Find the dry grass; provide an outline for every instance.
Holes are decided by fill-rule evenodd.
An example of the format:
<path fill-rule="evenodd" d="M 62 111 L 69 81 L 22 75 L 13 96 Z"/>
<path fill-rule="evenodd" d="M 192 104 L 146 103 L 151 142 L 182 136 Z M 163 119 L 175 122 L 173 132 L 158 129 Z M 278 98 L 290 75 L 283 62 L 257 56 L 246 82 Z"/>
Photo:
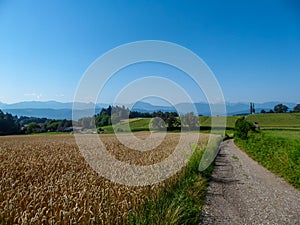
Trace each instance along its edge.
<path fill-rule="evenodd" d="M 0 218 L 8 224 L 95 224 L 126 224 L 129 211 L 134 210 L 148 199 L 157 195 L 165 187 L 173 184 L 176 180 L 178 174 L 156 185 L 141 187 L 130 187 L 114 183 L 100 176 L 90 168 L 80 153 L 72 135 L 36 135 L 34 136 L 14 136 L 0 137 Z M 133 163 L 145 165 L 160 161 L 169 155 L 178 141 L 179 134 L 168 134 L 162 144 L 152 151 L 143 152 L 130 150 L 119 143 L 114 135 L 101 135 L 102 139 L 108 149 L 117 159 Z M 207 136 L 202 135 L 198 144 L 202 149 L 207 140 Z M 146 133 L 141 133 L 139 138 L 145 138 Z"/>

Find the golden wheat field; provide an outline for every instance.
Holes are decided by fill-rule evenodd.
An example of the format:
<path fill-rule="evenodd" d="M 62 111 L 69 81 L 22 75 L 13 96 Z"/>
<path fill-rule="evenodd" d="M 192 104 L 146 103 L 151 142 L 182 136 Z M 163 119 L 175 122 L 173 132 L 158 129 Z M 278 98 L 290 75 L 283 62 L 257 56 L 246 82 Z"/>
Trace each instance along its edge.
<path fill-rule="evenodd" d="M 114 183 L 98 175 L 87 163 L 81 154 L 76 144 L 74 136 L 70 134 L 62 135 L 42 135 L 6 136 L 0 137 L 0 223 L 9 224 L 126 224 L 128 213 L 134 210 L 148 199 L 155 196 L 165 187 L 174 183 L 178 174 L 158 184 L 139 187 L 127 186 Z M 150 164 L 166 158 L 173 150 L 179 139 L 179 134 L 167 134 L 162 143 L 153 150 L 144 152 L 132 151 L 120 143 L 114 135 L 100 135 L 108 151 L 119 160 L 139 164 Z M 201 135 L 198 144 L 203 149 L 209 136 Z M 135 134 L 140 140 L 147 137 L 147 133 Z"/>

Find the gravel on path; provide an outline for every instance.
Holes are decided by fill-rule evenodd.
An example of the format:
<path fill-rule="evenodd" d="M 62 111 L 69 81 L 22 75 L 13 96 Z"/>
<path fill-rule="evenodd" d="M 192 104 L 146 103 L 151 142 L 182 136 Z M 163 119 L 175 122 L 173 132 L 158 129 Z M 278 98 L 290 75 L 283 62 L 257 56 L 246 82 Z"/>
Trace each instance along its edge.
<path fill-rule="evenodd" d="M 209 184 L 207 196 L 207 203 L 202 213 L 203 221 L 198 225 L 216 225 L 220 224 L 224 225 L 247 224 L 279 224 L 281 225 L 296 224 L 300 225 L 300 191 L 296 189 L 279 177 L 269 171 L 252 159 L 245 153 L 235 146 L 233 140 L 227 140 L 222 143 L 220 147 L 220 151 L 216 159 L 214 169 L 211 180 Z"/>

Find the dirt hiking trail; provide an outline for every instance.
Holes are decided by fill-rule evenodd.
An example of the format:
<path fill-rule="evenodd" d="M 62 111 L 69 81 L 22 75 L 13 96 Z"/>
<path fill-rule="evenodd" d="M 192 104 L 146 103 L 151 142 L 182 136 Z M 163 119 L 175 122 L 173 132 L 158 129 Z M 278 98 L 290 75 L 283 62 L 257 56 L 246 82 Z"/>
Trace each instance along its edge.
<path fill-rule="evenodd" d="M 220 224 L 224 225 L 259 224 L 279 224 L 281 225 L 296 224 L 300 225 L 300 192 L 282 179 L 267 170 L 235 146 L 233 140 L 228 140 L 221 143 L 219 155 L 216 157 L 215 166 L 208 189 L 207 198 L 207 204 L 204 208 L 203 213 L 203 221 L 198 225 L 216 225 Z"/>

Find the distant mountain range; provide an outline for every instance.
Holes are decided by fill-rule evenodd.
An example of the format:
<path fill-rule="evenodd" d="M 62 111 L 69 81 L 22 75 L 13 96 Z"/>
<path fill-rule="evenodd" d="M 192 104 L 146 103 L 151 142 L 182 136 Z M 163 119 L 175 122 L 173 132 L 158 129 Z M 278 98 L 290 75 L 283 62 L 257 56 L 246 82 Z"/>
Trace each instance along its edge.
<path fill-rule="evenodd" d="M 55 101 L 48 101 L 44 102 L 38 101 L 25 101 L 27 102 L 22 102 L 11 104 L 0 103 L 0 110 L 19 116 L 28 116 L 53 119 L 72 119 L 72 111 L 73 103 L 71 102 L 64 103 Z M 125 105 L 125 107 L 132 107 L 132 111 L 147 112 L 161 111 L 166 112 L 174 111 L 178 110 L 182 113 L 193 111 L 193 107 L 195 107 L 198 113 L 202 115 L 211 115 L 210 107 L 208 103 L 197 103 L 193 104 L 189 103 L 180 103 L 174 106 L 158 106 L 148 103 L 140 101 L 133 105 Z M 91 109 L 96 109 L 94 110 L 97 114 L 102 108 L 107 108 L 109 104 L 105 104 L 81 103 L 76 103 L 76 115 L 80 115 L 82 117 L 90 115 Z M 249 103 L 226 103 L 227 116 L 228 115 L 244 114 L 249 113 Z M 255 106 L 256 112 L 259 113 L 263 108 L 266 112 L 274 108 L 274 106 L 280 103 L 287 105 L 291 110 L 297 103 L 277 102 L 273 102 L 257 103 Z M 221 111 L 214 114 L 221 115 Z M 216 108 L 221 105 L 215 104 Z"/>
<path fill-rule="evenodd" d="M 13 114 L 11 115 L 23 116 L 34 117 L 54 119 L 72 119 L 72 111 L 73 103 L 71 102 L 64 103 L 55 101 L 47 101 L 43 102 L 39 101 L 27 101 L 25 102 L 21 102 L 10 104 L 0 103 L 0 110 Z M 80 117 L 90 116 L 91 109 L 98 113 L 103 108 L 108 107 L 108 104 L 97 104 L 96 106 L 92 103 L 76 103 L 76 115 L 80 115 Z M 78 118 L 74 118 L 77 120 Z"/>

